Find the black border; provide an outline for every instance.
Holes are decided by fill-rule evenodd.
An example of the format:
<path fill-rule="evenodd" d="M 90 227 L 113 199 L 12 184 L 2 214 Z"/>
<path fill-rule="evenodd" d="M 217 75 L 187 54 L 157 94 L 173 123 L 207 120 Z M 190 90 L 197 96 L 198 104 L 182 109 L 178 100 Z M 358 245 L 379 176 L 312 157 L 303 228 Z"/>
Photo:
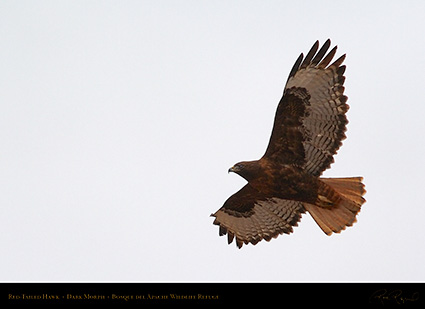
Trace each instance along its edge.
<path fill-rule="evenodd" d="M 274 303 L 280 307 L 310 305 L 334 305 L 339 307 L 347 305 L 372 305 L 382 307 L 386 307 L 394 305 L 413 307 L 419 306 L 425 308 L 425 283 L 419 283 L 0 283 L 0 302 L 7 305 L 7 309 L 16 305 L 55 305 L 95 305 L 142 306 L 163 304 L 180 305 L 192 305 L 196 306 L 211 305 L 218 306 L 228 304 L 248 305 L 252 306 L 261 302 Z"/>

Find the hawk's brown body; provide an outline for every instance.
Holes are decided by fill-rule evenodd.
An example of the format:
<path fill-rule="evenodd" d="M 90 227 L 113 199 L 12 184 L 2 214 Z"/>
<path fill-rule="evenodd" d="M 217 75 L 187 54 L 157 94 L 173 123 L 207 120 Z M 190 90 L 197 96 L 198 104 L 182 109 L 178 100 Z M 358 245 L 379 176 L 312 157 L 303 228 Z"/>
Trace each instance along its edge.
<path fill-rule="evenodd" d="M 291 165 L 276 166 L 266 158 L 257 161 L 243 162 L 239 163 L 238 168 L 233 167 L 234 172 L 245 178 L 254 189 L 268 197 L 275 197 L 300 201 L 314 203 L 318 194 L 319 182 L 318 178 L 306 173 L 299 167 Z"/>
<path fill-rule="evenodd" d="M 215 218 L 214 224 L 220 225 L 220 235 L 228 234 L 229 243 L 235 238 L 239 249 L 245 242 L 254 244 L 263 239 L 269 240 L 283 233 L 290 233 L 304 212 L 308 211 L 325 233 L 329 235 L 333 232 L 338 232 L 354 223 L 361 206 L 366 201 L 361 197 L 365 192 L 361 177 L 343 178 L 320 178 L 321 173 L 330 166 L 336 153 L 345 137 L 347 119 L 345 115 L 349 107 L 346 103 L 347 99 L 343 92 L 345 66 L 341 65 L 345 58 L 345 54 L 329 65 L 336 51 L 336 46 L 326 55 L 330 45 L 329 39 L 317 53 L 319 43 L 315 43 L 305 58 L 302 53 L 290 72 L 283 96 L 279 103 L 269 144 L 263 157 L 256 161 L 240 162 L 229 170 L 238 174 L 247 180 L 248 184 L 228 199 L 220 210 L 213 214 Z"/>

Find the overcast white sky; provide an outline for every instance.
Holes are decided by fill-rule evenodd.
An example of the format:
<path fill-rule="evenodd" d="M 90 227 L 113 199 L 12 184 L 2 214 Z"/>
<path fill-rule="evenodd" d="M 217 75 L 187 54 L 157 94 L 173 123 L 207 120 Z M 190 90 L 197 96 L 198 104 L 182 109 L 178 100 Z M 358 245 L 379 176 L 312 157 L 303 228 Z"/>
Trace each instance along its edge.
<path fill-rule="evenodd" d="M 2 1 L 0 5 L 0 217 L 0 281 L 220 281 L 283 281 L 425 281 L 425 268 L 424 135 L 425 7 L 425 1 L 60 1 Z M 291 67 L 301 52 L 306 53 L 317 38 L 322 43 L 328 38 L 339 47 L 337 56 L 347 52 L 346 91 L 350 107 L 347 137 L 326 176 L 364 176 L 367 191 L 365 203 L 355 226 L 328 238 L 307 213 L 291 234 L 239 250 L 219 236 L 210 214 L 216 211 L 228 197 L 244 185 L 245 181 L 235 174 L 227 175 L 227 169 L 238 161 L 259 159 L 267 146 L 276 107 Z"/>

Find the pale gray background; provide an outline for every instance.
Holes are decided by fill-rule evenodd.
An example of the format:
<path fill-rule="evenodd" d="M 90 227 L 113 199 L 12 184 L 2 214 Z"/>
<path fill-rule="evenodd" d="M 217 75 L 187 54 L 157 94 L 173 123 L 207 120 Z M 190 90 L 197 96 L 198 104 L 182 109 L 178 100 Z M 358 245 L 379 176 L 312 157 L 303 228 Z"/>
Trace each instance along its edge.
<path fill-rule="evenodd" d="M 5 281 L 317 281 L 425 281 L 424 131 L 425 1 L 62 1 L 47 1 L 0 1 L 0 280 Z M 323 43 L 328 37 L 339 47 L 337 56 L 347 52 L 346 91 L 350 106 L 347 138 L 327 176 L 364 176 L 368 193 L 357 223 L 340 234 L 327 237 L 306 213 L 293 234 L 239 250 L 219 236 L 210 214 L 220 208 L 225 200 L 246 182 L 238 176 L 226 172 L 237 161 L 260 158 L 267 145 L 276 108 L 289 72 L 300 52 L 307 52 L 317 38 Z"/>

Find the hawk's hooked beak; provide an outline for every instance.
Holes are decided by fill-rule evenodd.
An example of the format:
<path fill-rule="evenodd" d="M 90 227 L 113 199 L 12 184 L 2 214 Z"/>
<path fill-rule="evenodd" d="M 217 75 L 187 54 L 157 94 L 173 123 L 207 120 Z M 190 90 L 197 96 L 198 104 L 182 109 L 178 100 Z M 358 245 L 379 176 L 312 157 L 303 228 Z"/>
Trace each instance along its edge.
<path fill-rule="evenodd" d="M 237 173 L 239 171 L 239 167 L 238 166 L 234 166 L 230 168 L 229 167 L 228 173 L 232 172 Z"/>

